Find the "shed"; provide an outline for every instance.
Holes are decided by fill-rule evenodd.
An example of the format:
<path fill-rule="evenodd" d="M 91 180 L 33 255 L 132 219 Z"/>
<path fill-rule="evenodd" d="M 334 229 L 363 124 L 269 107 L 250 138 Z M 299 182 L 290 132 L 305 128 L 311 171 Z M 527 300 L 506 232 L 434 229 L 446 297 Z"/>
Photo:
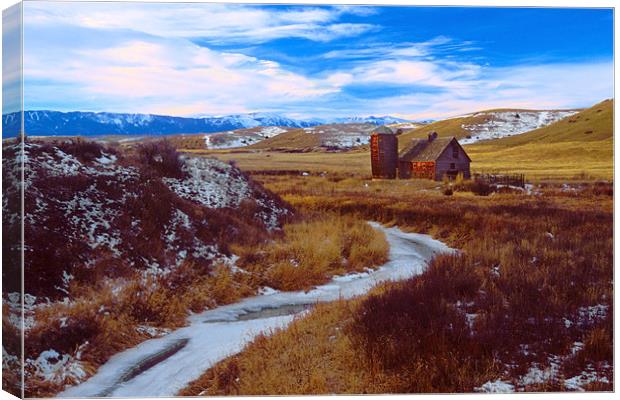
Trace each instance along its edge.
<path fill-rule="evenodd" d="M 464 178 L 470 179 L 470 166 L 471 160 L 455 137 L 438 138 L 436 133 L 434 132 L 429 134 L 427 139 L 415 139 L 399 153 L 398 164 L 399 178 L 424 178 L 437 180 L 441 180 L 446 176 L 452 180 L 461 172 Z"/>

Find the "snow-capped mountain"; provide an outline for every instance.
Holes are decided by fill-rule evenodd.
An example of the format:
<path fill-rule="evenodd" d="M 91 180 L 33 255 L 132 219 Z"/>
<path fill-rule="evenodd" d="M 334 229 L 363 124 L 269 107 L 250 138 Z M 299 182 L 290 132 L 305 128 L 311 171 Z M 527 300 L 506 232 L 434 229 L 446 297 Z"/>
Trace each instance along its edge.
<path fill-rule="evenodd" d="M 407 121 L 401 119 L 387 116 L 381 117 L 362 117 L 340 118 L 329 120 L 317 119 L 305 120 L 289 118 L 276 113 L 260 113 L 238 114 L 222 116 L 178 117 L 147 114 L 139 114 L 96 112 L 65 112 L 41 110 L 39 111 L 24 111 L 24 125 L 26 134 L 32 136 L 75 135 L 91 136 L 100 135 L 161 135 L 185 133 L 207 133 L 229 131 L 244 128 L 252 128 L 262 126 L 273 126 L 299 128 L 304 128 L 327 123 L 368 123 L 380 125 Z M 19 112 L 3 115 L 3 136 L 7 137 L 14 136 L 19 130 L 20 123 Z"/>
<path fill-rule="evenodd" d="M 412 122 L 412 121 L 390 116 L 383 116 L 379 117 L 371 116 L 366 117 L 354 117 L 338 118 L 328 123 L 341 123 L 345 124 L 354 123 L 363 124 L 384 125 L 401 123 L 408 122 Z"/>

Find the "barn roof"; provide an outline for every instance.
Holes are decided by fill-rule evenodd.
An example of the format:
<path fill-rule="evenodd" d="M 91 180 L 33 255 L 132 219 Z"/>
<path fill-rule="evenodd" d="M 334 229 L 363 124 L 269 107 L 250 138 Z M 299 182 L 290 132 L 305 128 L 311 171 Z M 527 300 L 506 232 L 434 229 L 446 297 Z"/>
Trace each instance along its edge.
<path fill-rule="evenodd" d="M 370 133 L 373 134 L 391 134 L 393 135 L 394 133 L 389 127 L 385 126 L 381 126 L 376 128 Z"/>
<path fill-rule="evenodd" d="M 413 139 L 412 142 L 399 153 L 399 160 L 404 161 L 435 161 L 451 143 L 452 141 L 459 142 L 453 137 L 447 137 L 443 138 L 437 138 L 431 141 L 427 139 Z"/>

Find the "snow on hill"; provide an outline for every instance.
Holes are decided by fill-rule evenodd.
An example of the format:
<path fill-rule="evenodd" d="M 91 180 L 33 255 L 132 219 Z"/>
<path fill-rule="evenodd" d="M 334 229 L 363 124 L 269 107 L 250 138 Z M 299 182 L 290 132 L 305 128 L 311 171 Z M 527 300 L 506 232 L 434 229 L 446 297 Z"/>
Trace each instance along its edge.
<path fill-rule="evenodd" d="M 63 135 L 67 136 L 126 135 L 144 134 L 155 135 L 206 133 L 229 131 L 244 128 L 267 127 L 280 127 L 303 128 L 327 123 L 342 122 L 368 123 L 379 125 L 390 123 L 407 122 L 401 119 L 387 116 L 381 117 L 359 117 L 328 119 L 314 119 L 306 120 L 289 118 L 275 113 L 258 113 L 238 114 L 222 116 L 204 116 L 192 118 L 145 114 L 114 113 L 100 112 L 63 112 L 42 110 L 24 112 L 24 123 L 26 134 L 32 136 L 46 136 Z M 19 113 L 3 114 L 2 124 L 4 137 L 15 136 L 19 129 L 21 123 Z"/>
<path fill-rule="evenodd" d="M 277 126 L 261 126 L 261 127 L 216 133 L 205 135 L 204 138 L 206 147 L 210 149 L 221 149 L 242 147 L 257 143 L 267 138 L 270 138 L 282 133 L 288 132 L 291 128 L 284 128 Z"/>
<path fill-rule="evenodd" d="M 112 259 L 118 261 L 112 275 L 136 271 L 149 275 L 164 276 L 186 260 L 206 269 L 227 254 L 227 244 L 248 226 L 264 231 L 277 229 L 283 216 L 290 212 L 282 201 L 252 181 L 238 169 L 215 159 L 197 158 L 180 159 L 180 170 L 171 172 L 92 143 L 68 143 L 56 145 L 26 142 L 24 154 L 20 154 L 18 145 L 5 143 L 3 151 L 3 177 L 5 184 L 3 200 L 3 232 L 10 237 L 19 215 L 19 160 L 24 160 L 25 224 L 26 246 L 25 267 L 31 278 L 27 281 L 26 292 L 35 296 L 61 297 L 67 294 L 68 286 L 73 279 L 84 280 Z M 7 279 L 8 291 L 19 291 L 19 279 Z M 16 269 L 6 276 L 21 276 Z M 156 162 L 166 156 L 155 155 Z M 250 210 L 246 216 L 239 208 Z M 8 269 L 20 267 L 7 265 Z"/>
<path fill-rule="evenodd" d="M 368 144 L 370 139 L 370 134 L 377 126 L 366 123 L 348 123 L 346 124 L 333 124 L 316 126 L 316 127 L 303 128 L 305 133 L 316 135 L 320 136 L 320 142 L 322 147 L 331 147 L 341 149 L 351 148 L 363 145 Z"/>
<path fill-rule="evenodd" d="M 325 121 L 325 123 L 356 124 L 362 124 L 385 125 L 403 123 L 412 121 L 399 118 L 388 116 L 377 117 L 373 116 L 369 116 L 367 117 L 353 117 L 337 118 L 331 121 Z"/>
<path fill-rule="evenodd" d="M 458 140 L 462 144 L 469 144 L 484 140 L 496 139 L 521 134 L 550 124 L 577 113 L 577 111 L 499 111 L 481 112 L 459 117 L 457 118 L 476 117 L 478 118 L 483 117 L 483 122 L 471 124 L 466 123 L 461 124 L 461 128 L 469 132 L 469 136 Z"/>

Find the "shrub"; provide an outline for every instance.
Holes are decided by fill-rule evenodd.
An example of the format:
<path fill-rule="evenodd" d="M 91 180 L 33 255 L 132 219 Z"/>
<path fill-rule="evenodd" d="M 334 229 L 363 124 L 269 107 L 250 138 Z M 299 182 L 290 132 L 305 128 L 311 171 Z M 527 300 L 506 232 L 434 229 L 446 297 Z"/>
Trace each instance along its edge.
<path fill-rule="evenodd" d="M 487 183 L 483 181 L 478 180 L 474 180 L 469 182 L 468 188 L 471 192 L 477 195 L 483 196 L 487 196 L 491 193 L 493 192 L 493 186 L 492 186 Z"/>
<path fill-rule="evenodd" d="M 78 139 L 69 142 L 58 144 L 58 147 L 63 151 L 74 156 L 82 162 L 92 162 L 97 158 L 101 157 L 103 152 L 110 154 L 116 154 L 115 150 L 92 141 L 87 141 Z"/>
<path fill-rule="evenodd" d="M 157 172 L 164 177 L 179 178 L 183 178 L 187 175 L 183 168 L 184 164 L 180 156 L 175 147 L 166 140 L 150 142 L 138 146 L 137 151 L 140 161 L 145 167 L 150 168 Z"/>

